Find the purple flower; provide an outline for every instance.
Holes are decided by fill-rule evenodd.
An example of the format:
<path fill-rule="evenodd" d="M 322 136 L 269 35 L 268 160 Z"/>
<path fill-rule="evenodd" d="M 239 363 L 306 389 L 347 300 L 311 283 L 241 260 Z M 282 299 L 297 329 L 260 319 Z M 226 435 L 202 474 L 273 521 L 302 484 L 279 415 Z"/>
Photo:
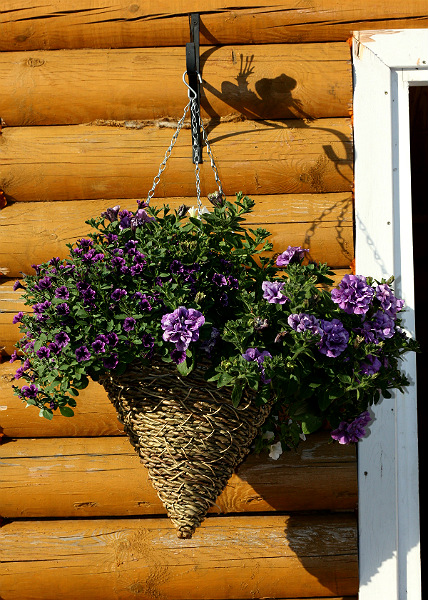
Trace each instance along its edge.
<path fill-rule="evenodd" d="M 61 352 L 62 348 L 55 342 L 51 342 L 49 345 L 49 349 L 51 353 L 58 354 Z"/>
<path fill-rule="evenodd" d="M 341 444 L 348 444 L 351 442 L 358 442 L 366 433 L 365 427 L 372 421 L 371 417 L 368 411 L 366 411 L 350 423 L 342 421 L 339 425 L 339 427 L 331 432 L 332 439 L 337 440 Z"/>
<path fill-rule="evenodd" d="M 216 285 L 220 287 L 225 286 L 229 283 L 228 282 L 226 278 L 223 274 L 218 273 L 214 273 L 213 277 L 212 275 L 212 280 Z"/>
<path fill-rule="evenodd" d="M 46 276 L 46 277 L 40 279 L 37 286 L 39 290 L 48 289 L 52 286 L 52 281 L 50 277 Z"/>
<path fill-rule="evenodd" d="M 20 311 L 15 315 L 14 316 L 12 322 L 14 324 L 20 323 L 21 322 L 24 315 L 25 314 L 21 311 Z"/>
<path fill-rule="evenodd" d="M 119 340 L 119 339 L 116 333 L 114 332 L 110 332 L 112 333 L 108 333 L 106 337 L 107 337 L 108 343 L 111 347 L 115 347 L 117 344 Z"/>
<path fill-rule="evenodd" d="M 336 357 L 342 353 L 346 349 L 349 338 L 349 334 L 339 319 L 334 319 L 331 321 L 321 320 L 320 324 L 322 331 L 322 336 L 319 344 L 319 351 L 323 354 L 329 357 Z"/>
<path fill-rule="evenodd" d="M 116 207 L 111 208 L 107 208 L 105 212 L 100 214 L 104 219 L 108 219 L 111 223 L 117 220 L 120 207 L 119 205 L 114 206 Z"/>
<path fill-rule="evenodd" d="M 135 319 L 131 317 L 126 317 L 123 324 L 123 328 L 125 332 L 129 332 L 135 329 L 136 321 Z"/>
<path fill-rule="evenodd" d="M 261 374 L 261 380 L 264 385 L 270 383 L 271 379 L 267 379 L 265 375 L 265 370 L 263 366 L 263 361 L 264 363 L 265 358 L 272 358 L 271 354 L 266 350 L 261 352 L 256 348 L 248 348 L 245 353 L 242 354 L 242 358 L 249 362 L 255 362 L 258 364 Z"/>
<path fill-rule="evenodd" d="M 88 349 L 85 345 L 83 345 L 75 350 L 75 355 L 78 362 L 88 361 L 91 357 L 91 355 Z"/>
<path fill-rule="evenodd" d="M 218 339 L 220 336 L 220 332 L 217 328 L 213 327 L 212 327 L 211 331 L 210 338 L 201 342 L 201 350 L 205 351 L 208 355 L 210 355 L 216 344 Z"/>
<path fill-rule="evenodd" d="M 17 358 L 17 352 L 15 349 L 11 356 L 9 362 L 11 363 L 15 362 L 15 361 Z"/>
<path fill-rule="evenodd" d="M 323 331 L 320 327 L 318 319 L 313 315 L 302 313 L 292 314 L 288 317 L 288 323 L 295 331 L 300 332 L 309 331 L 314 334 L 322 335 Z"/>
<path fill-rule="evenodd" d="M 71 312 L 67 303 L 61 303 L 56 306 L 56 310 L 58 315 L 65 316 L 69 314 Z"/>
<path fill-rule="evenodd" d="M 62 349 L 67 346 L 70 340 L 70 339 L 66 332 L 62 331 L 61 332 L 55 335 L 55 341 L 59 348 Z"/>
<path fill-rule="evenodd" d="M 45 359 L 49 358 L 51 352 L 49 348 L 45 346 L 41 346 L 39 350 L 36 351 L 36 355 L 41 359 Z"/>
<path fill-rule="evenodd" d="M 362 332 L 366 341 L 378 344 L 380 340 L 388 339 L 393 337 L 395 333 L 395 322 L 389 315 L 378 310 L 374 315 L 372 321 L 365 321 L 363 324 Z"/>
<path fill-rule="evenodd" d="M 61 286 L 57 288 L 55 292 L 55 297 L 61 299 L 65 299 L 65 300 L 69 298 L 69 291 L 67 287 L 65 286 Z"/>
<path fill-rule="evenodd" d="M 366 277 L 359 275 L 345 275 L 339 285 L 337 289 L 332 290 L 331 297 L 334 303 L 338 304 L 340 308 L 348 314 L 365 314 L 369 309 L 375 292 L 373 288 L 367 284 Z"/>
<path fill-rule="evenodd" d="M 386 284 L 380 284 L 376 290 L 376 298 L 380 301 L 381 307 L 390 318 L 395 319 L 397 314 L 404 306 L 404 300 L 396 298 L 392 289 Z"/>
<path fill-rule="evenodd" d="M 185 361 L 186 357 L 186 352 L 185 350 L 181 351 L 177 349 L 174 349 L 170 354 L 171 358 L 175 364 L 180 364 Z"/>
<path fill-rule="evenodd" d="M 20 280 L 16 280 L 13 286 L 13 291 L 17 291 L 19 289 L 25 289 L 23 290 L 27 289 L 21 284 Z"/>
<path fill-rule="evenodd" d="M 276 262 L 277 266 L 286 266 L 293 262 L 298 262 L 302 261 L 304 257 L 306 252 L 309 252 L 309 249 L 305 249 L 298 247 L 289 246 L 286 251 L 285 251 L 277 257 Z"/>
<path fill-rule="evenodd" d="M 39 389 L 36 385 L 32 384 L 29 385 L 31 386 L 23 386 L 20 391 L 22 396 L 25 398 L 30 398 L 34 399 L 36 398 L 39 391 Z"/>
<path fill-rule="evenodd" d="M 125 289 L 117 288 L 111 294 L 111 299 L 115 301 L 119 301 L 122 298 L 127 295 L 127 291 Z"/>
<path fill-rule="evenodd" d="M 155 221 L 155 218 L 148 215 L 148 214 L 143 208 L 139 208 L 135 214 L 135 215 L 130 218 L 130 225 L 131 229 L 135 231 L 136 228 L 144 223 L 151 222 Z"/>
<path fill-rule="evenodd" d="M 274 282 L 264 281 L 262 284 L 262 288 L 264 293 L 263 298 L 267 300 L 269 303 L 282 304 L 286 303 L 290 299 L 281 292 L 284 287 L 286 283 L 278 282 Z"/>
<path fill-rule="evenodd" d="M 105 352 L 106 343 L 100 339 L 96 339 L 91 345 L 92 349 L 93 350 L 95 354 L 99 354 Z"/>
<path fill-rule="evenodd" d="M 199 337 L 199 328 L 204 324 L 205 318 L 200 312 L 195 309 L 188 309 L 183 306 L 181 306 L 172 312 L 167 314 L 162 317 L 161 322 L 162 329 L 164 330 L 163 337 L 164 341 L 170 341 L 176 345 L 176 349 L 182 352 L 186 350 L 191 342 L 197 341 Z"/>
<path fill-rule="evenodd" d="M 360 373 L 367 375 L 373 375 L 377 373 L 380 369 L 382 365 L 380 360 L 375 356 L 369 354 L 366 358 L 368 362 L 363 362 L 360 367 Z"/>
<path fill-rule="evenodd" d="M 119 361 L 118 360 L 118 356 L 116 353 L 112 353 L 110 356 L 103 358 L 103 366 L 107 369 L 114 369 L 117 365 Z"/>

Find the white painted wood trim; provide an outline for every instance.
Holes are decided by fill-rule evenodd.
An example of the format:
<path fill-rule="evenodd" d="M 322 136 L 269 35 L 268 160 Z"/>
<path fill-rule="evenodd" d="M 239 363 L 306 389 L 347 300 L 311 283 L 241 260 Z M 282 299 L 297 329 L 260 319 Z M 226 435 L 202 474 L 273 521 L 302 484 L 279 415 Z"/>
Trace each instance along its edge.
<path fill-rule="evenodd" d="M 408 86 L 428 83 L 428 30 L 406 30 L 402 31 L 356 32 L 353 39 L 356 256 L 357 273 L 381 278 L 396 274 L 396 293 L 406 300 L 405 328 L 414 335 L 414 295 L 413 272 Z M 416 382 L 416 364 L 414 356 L 409 356 L 404 367 L 413 383 L 404 394 L 397 393 L 392 400 L 383 400 L 374 410 L 375 420 L 370 433 L 358 446 L 359 493 L 359 540 L 360 600 L 421 600 L 420 539 L 419 518 Z"/>

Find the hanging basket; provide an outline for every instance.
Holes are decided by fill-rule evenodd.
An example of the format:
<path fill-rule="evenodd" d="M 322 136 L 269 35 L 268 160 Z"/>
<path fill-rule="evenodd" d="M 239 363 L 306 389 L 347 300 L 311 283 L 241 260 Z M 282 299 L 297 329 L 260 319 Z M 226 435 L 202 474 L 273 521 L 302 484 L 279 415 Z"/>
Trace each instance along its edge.
<path fill-rule="evenodd" d="M 268 415 L 272 404 L 256 406 L 253 395 L 245 393 L 238 408 L 233 407 L 230 398 L 230 392 L 226 388 L 218 389 L 203 378 L 208 365 L 198 365 L 188 377 L 181 377 L 174 366 L 155 360 L 149 368 L 134 362 L 122 376 L 105 376 L 101 381 L 118 413 L 132 444 L 149 472 L 149 477 L 171 520 L 177 529 L 179 538 L 190 538 L 204 519 L 208 511 L 224 488 L 235 469 L 249 452 L 251 444 Z"/>

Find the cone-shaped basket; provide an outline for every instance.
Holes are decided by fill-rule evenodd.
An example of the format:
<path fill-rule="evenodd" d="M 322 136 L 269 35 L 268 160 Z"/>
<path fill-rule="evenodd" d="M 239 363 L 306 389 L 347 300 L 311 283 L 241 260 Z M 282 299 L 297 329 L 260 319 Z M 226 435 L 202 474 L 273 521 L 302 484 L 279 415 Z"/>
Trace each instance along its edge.
<path fill-rule="evenodd" d="M 155 362 L 150 368 L 133 363 L 122 376 L 105 376 L 101 381 L 117 411 L 131 442 L 149 471 L 149 476 L 171 520 L 176 527 L 180 538 L 190 538 L 205 517 L 208 510 L 226 485 L 235 469 L 249 452 L 251 444 L 270 411 L 271 405 L 256 406 L 253 397 L 245 393 L 238 408 L 234 408 L 230 400 L 230 390 L 220 389 L 204 380 L 205 365 L 199 365 L 188 377 L 180 377 L 176 367 L 162 362 Z"/>

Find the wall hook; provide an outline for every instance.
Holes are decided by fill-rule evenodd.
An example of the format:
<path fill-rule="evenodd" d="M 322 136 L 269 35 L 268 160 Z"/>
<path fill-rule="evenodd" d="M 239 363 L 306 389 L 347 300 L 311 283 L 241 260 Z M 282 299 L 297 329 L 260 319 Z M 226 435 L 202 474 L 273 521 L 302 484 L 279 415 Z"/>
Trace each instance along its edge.
<path fill-rule="evenodd" d="M 199 41 L 200 33 L 200 17 L 199 13 L 192 13 L 189 15 L 190 35 L 191 41 L 186 44 L 186 70 L 188 78 L 189 86 L 196 95 L 193 105 L 194 109 L 190 111 L 191 117 L 192 143 L 192 157 L 193 163 L 202 163 L 202 142 L 200 122 L 200 84 L 201 80 L 200 71 Z"/>

